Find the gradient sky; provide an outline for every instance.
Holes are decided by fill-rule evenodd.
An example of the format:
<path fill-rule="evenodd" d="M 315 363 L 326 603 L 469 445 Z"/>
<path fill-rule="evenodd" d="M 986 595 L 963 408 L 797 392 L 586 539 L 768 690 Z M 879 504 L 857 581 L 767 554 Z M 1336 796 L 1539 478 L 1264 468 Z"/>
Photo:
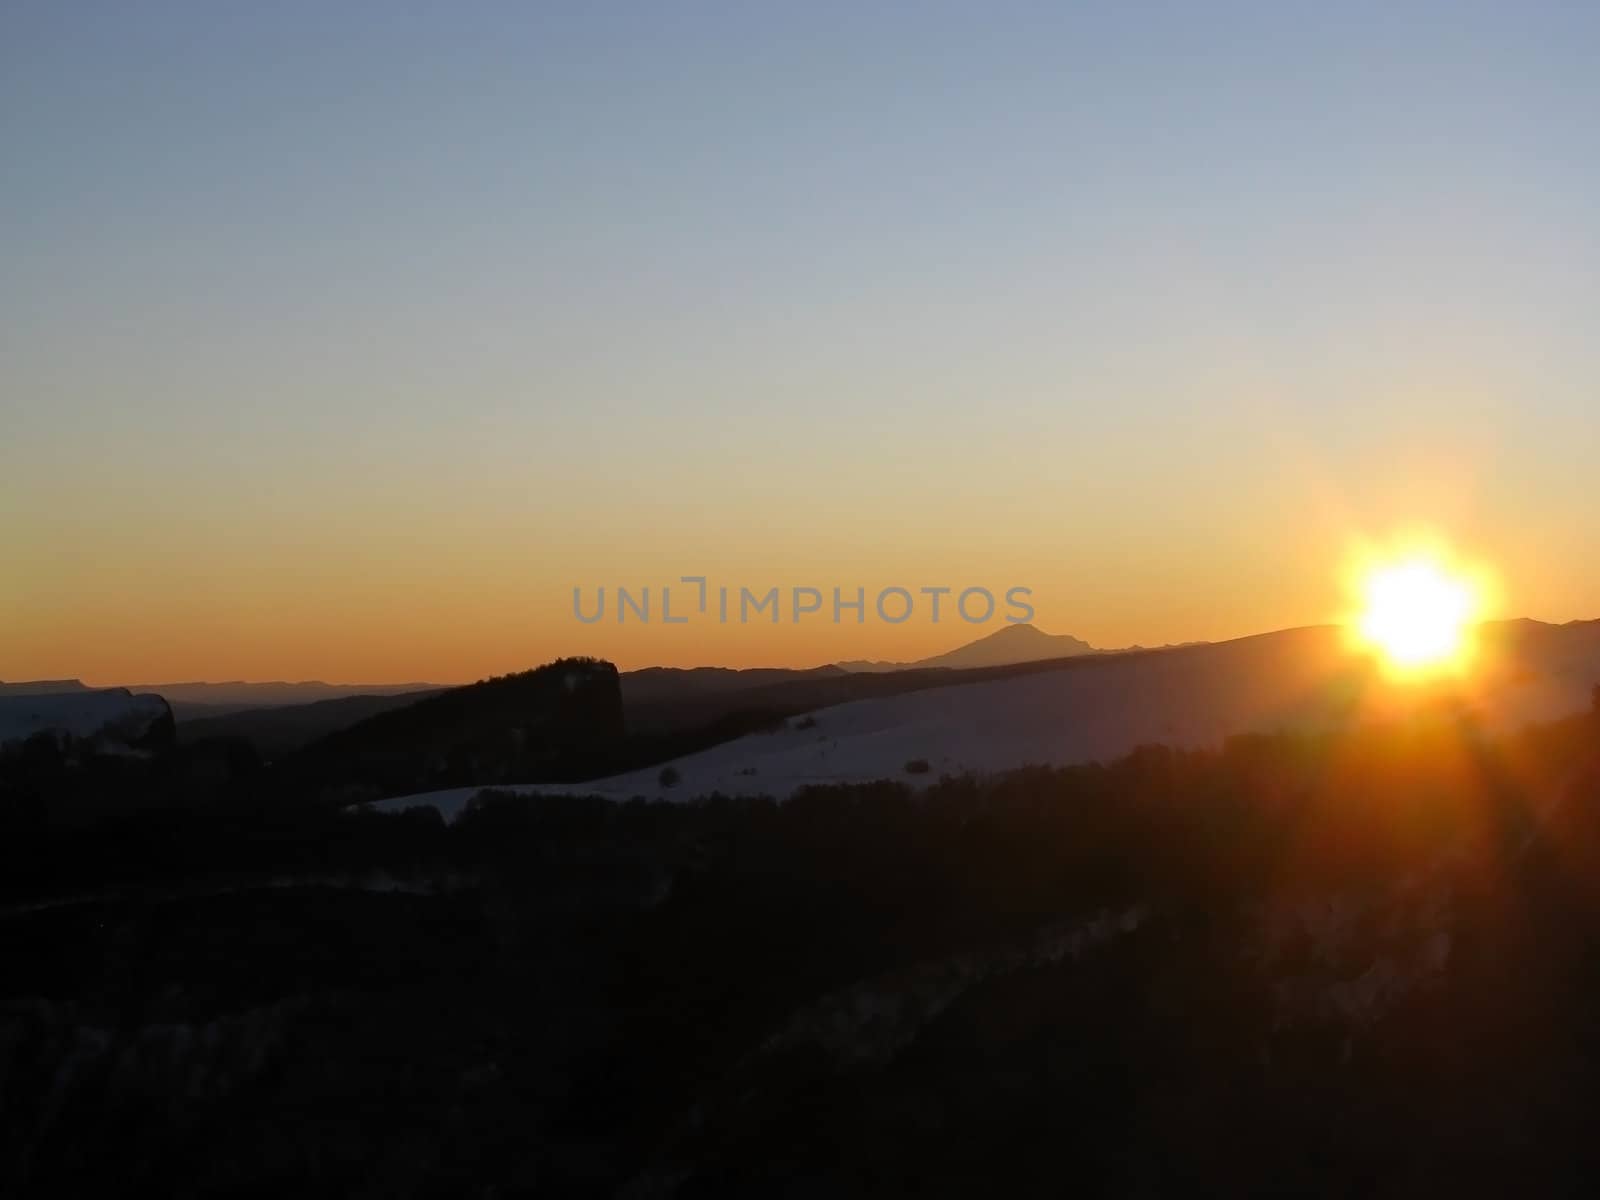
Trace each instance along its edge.
<path fill-rule="evenodd" d="M 1600 388 L 1599 7 L 1589 4 L 942 5 L 0 3 L 0 13 L 0 679 L 77 675 L 100 684 L 198 678 L 467 679 L 585 651 L 622 664 L 790 664 L 932 653 L 986 631 L 956 625 L 580 626 L 570 617 L 573 586 L 658 585 L 690 572 L 746 586 L 1031 586 L 1040 626 L 1107 645 L 1219 638 L 1324 620 L 1340 610 L 1338 567 L 1355 539 L 1425 525 L 1500 573 L 1500 612 L 1557 620 L 1600 616 Z"/>

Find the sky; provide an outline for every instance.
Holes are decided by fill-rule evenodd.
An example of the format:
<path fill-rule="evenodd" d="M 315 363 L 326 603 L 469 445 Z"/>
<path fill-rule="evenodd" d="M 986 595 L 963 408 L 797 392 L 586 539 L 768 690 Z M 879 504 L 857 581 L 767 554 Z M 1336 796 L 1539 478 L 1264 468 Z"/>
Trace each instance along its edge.
<path fill-rule="evenodd" d="M 1356 543 L 1425 528 L 1498 575 L 1497 613 L 1559 621 L 1600 615 L 1600 505 L 1594 504 L 1600 299 L 1599 7 L 1581 4 L 1036 4 L 77 4 L 0 0 L 0 679 L 77 676 L 101 684 L 188 679 L 468 680 L 582 652 L 643 665 L 808 665 L 845 658 L 919 658 L 998 628 L 950 620 L 633 623 L 575 621 L 572 590 L 659 588 L 689 574 L 735 588 L 977 587 L 1030 587 L 1036 624 L 1105 646 L 1221 638 L 1328 620 L 1340 610 L 1340 566 Z"/>

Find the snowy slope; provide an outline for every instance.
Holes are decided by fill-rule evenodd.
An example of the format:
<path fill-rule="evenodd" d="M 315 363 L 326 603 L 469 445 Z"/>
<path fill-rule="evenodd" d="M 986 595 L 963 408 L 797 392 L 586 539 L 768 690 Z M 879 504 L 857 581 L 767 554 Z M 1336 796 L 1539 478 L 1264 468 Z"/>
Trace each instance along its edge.
<path fill-rule="evenodd" d="M 165 700 L 158 695 L 134 694 L 121 688 L 41 694 L 0 695 L 0 748 L 24 740 L 38 732 L 49 731 L 97 743 L 97 748 L 110 752 L 125 750 L 146 741 L 161 722 L 171 723 L 171 712 Z"/>
<path fill-rule="evenodd" d="M 1112 760 L 1145 743 L 1207 748 L 1236 733 L 1330 729 L 1437 701 L 1467 705 L 1490 731 L 1568 715 L 1589 707 L 1591 687 L 1600 682 L 1600 621 L 1559 627 L 1515 621 L 1496 628 L 1470 679 L 1426 687 L 1386 682 L 1371 662 L 1350 653 L 1341 631 L 1330 628 L 1292 630 L 1229 642 L 1075 660 L 1061 669 L 857 701 L 821 710 L 774 733 L 753 734 L 674 761 L 680 780 L 672 789 L 660 785 L 660 766 L 586 784 L 547 786 L 548 791 L 687 799 L 713 792 L 786 796 L 809 784 L 860 782 L 886 778 L 926 784 L 944 773 L 991 772 L 1023 765 Z M 467 788 L 381 802 L 384 811 L 430 803 L 449 816 L 478 791 Z M 904 767 L 915 759 L 929 763 L 927 774 L 909 774 Z"/>

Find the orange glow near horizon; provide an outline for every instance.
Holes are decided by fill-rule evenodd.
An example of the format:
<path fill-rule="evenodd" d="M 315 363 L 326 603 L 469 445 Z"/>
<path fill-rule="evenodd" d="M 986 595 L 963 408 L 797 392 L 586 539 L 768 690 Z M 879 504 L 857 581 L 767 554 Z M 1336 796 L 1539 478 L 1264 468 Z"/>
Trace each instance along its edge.
<path fill-rule="evenodd" d="M 627 670 L 648 666 L 809 667 L 853 658 L 913 662 L 999 631 L 1005 590 L 1014 583 L 1031 587 L 1035 625 L 1050 634 L 1071 634 L 1103 649 L 1229 638 L 1339 621 L 1356 637 L 1363 582 L 1375 569 L 1420 554 L 1471 581 L 1481 603 L 1472 620 L 1498 615 L 1499 600 L 1434 542 L 1389 545 L 1358 560 L 1348 577 L 1328 574 L 1349 544 L 1350 513 L 1335 522 L 1287 505 L 1271 513 L 1271 537 L 1229 542 L 1230 523 L 1212 540 L 1178 540 L 1137 558 L 1111 533 L 1042 554 L 1030 540 L 1002 545 L 965 509 L 937 510 L 918 527 L 911 514 L 895 512 L 896 528 L 944 530 L 938 547 L 909 536 L 870 560 L 833 522 L 813 530 L 746 530 L 729 525 L 722 545 L 679 553 L 667 531 L 652 527 L 629 538 L 609 527 L 572 546 L 534 525 L 471 525 L 462 509 L 449 522 L 407 507 L 398 518 L 362 511 L 344 524 L 309 525 L 297 510 L 276 524 L 238 500 L 239 521 L 225 538 L 176 508 L 151 514 L 142 535 L 112 540 L 86 526 L 77 530 L 98 548 L 92 556 L 66 536 L 52 540 L 17 522 L 11 587 L 0 587 L 0 680 L 78 677 L 93 685 L 155 684 L 193 680 L 324 680 L 336 683 L 457 683 L 532 667 L 564 655 L 595 654 Z M 717 583 L 758 587 L 860 585 L 871 595 L 890 585 L 982 584 L 1002 601 L 990 623 L 966 624 L 949 610 L 936 625 L 924 614 L 901 625 L 810 615 L 799 621 L 662 624 L 659 588 L 693 565 Z M 572 614 L 572 589 L 623 586 L 654 589 L 656 620 L 619 622 L 613 607 L 599 624 L 580 624 Z M 1477 535 L 1523 592 L 1557 593 L 1552 581 L 1513 539 Z M 518 558 L 516 547 L 543 539 L 551 550 Z"/>

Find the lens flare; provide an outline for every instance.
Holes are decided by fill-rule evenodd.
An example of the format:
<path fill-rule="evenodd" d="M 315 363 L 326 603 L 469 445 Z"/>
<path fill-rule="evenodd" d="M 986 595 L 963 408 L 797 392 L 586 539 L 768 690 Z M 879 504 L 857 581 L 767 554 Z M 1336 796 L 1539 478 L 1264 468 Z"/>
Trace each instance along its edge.
<path fill-rule="evenodd" d="M 1413 554 L 1391 561 L 1372 564 L 1362 572 L 1359 585 L 1360 607 L 1352 622 L 1357 636 L 1367 647 L 1377 650 L 1393 672 L 1413 674 L 1461 666 L 1469 649 L 1469 635 L 1482 607 L 1482 587 L 1468 575 L 1451 569 L 1441 558 L 1426 554 Z"/>

